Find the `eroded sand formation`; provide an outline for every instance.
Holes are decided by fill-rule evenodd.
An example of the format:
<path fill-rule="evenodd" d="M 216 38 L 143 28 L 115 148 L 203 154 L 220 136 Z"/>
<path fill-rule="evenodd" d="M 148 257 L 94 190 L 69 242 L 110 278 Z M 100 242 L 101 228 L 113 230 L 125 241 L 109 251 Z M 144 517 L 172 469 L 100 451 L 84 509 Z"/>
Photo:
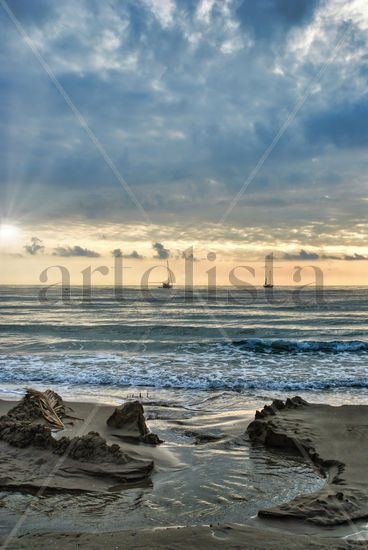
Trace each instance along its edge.
<path fill-rule="evenodd" d="M 104 437 L 95 431 L 73 436 L 70 427 L 74 427 L 74 419 L 84 423 L 84 419 L 71 416 L 72 411 L 67 412 L 61 397 L 55 394 L 61 419 L 65 424 L 65 429 L 56 431 L 52 429 L 39 402 L 28 393 L 21 401 L 0 418 L 0 448 L 2 455 L 0 466 L 0 488 L 7 489 L 36 491 L 40 489 L 45 490 L 89 491 L 98 490 L 106 490 L 116 486 L 149 482 L 153 464 L 152 460 L 141 458 L 134 458 L 116 443 L 109 444 Z M 108 419 L 108 424 L 113 424 L 116 432 L 112 436 L 124 438 L 126 432 L 138 441 L 152 445 L 161 442 L 156 435 L 150 433 L 145 422 L 143 408 L 139 401 L 134 401 L 118 407 Z M 118 418 L 118 422 L 111 421 Z"/>
<path fill-rule="evenodd" d="M 157 435 L 150 432 L 147 426 L 144 415 L 144 410 L 142 404 L 138 401 L 130 401 L 116 408 L 112 414 L 107 420 L 107 425 L 112 428 L 119 429 L 118 433 L 114 433 L 115 437 L 119 438 L 124 441 L 135 443 L 139 443 L 139 442 L 151 445 L 157 445 L 163 442 Z"/>
<path fill-rule="evenodd" d="M 60 548 L 188 548 L 248 548 L 254 550 L 276 550 L 280 548 L 323 548 L 350 549 L 367 547 L 364 542 L 327 537 L 328 532 L 322 526 L 337 524 L 367 516 L 367 477 L 365 473 L 368 426 L 368 407 L 350 406 L 337 407 L 309 404 L 298 397 L 284 401 L 277 400 L 256 414 L 256 418 L 248 428 L 250 438 L 271 447 L 301 453 L 304 459 L 311 462 L 327 479 L 326 486 L 320 491 L 299 497 L 288 503 L 259 513 L 264 517 L 291 518 L 307 520 L 321 527 L 313 528 L 313 535 L 284 533 L 271 522 L 257 522 L 254 526 L 236 525 L 207 525 L 178 528 L 134 530 L 111 533 L 72 533 L 28 534 L 5 540 L 9 548 L 48 548 L 52 546 Z M 151 449 L 157 435 L 146 445 L 141 444 L 150 433 L 145 420 L 143 408 L 138 401 L 126 403 L 115 409 L 110 406 L 87 403 L 65 403 L 60 414 L 65 427 L 64 431 L 53 431 L 37 408 L 24 400 L 14 408 L 4 402 L 0 421 L 0 449 L 2 456 L 0 463 L 0 478 L 3 489 L 28 490 L 48 489 L 84 491 L 118 489 L 133 484 L 149 483 L 153 464 L 148 458 L 154 456 L 158 466 L 160 449 Z M 287 522 L 288 530 L 310 528 L 298 522 Z M 210 440 L 221 438 L 214 430 Z M 196 445 L 198 432 L 194 429 L 192 433 Z M 93 425 L 93 433 L 87 430 Z"/>
<path fill-rule="evenodd" d="M 271 509 L 259 511 L 259 517 L 296 518 L 320 525 L 335 525 L 363 518 L 368 517 L 368 477 L 367 470 L 368 421 L 367 406 L 347 405 L 337 407 L 308 403 L 298 396 L 284 401 L 278 400 L 256 412 L 255 419 L 249 426 L 247 430 L 251 440 L 262 442 L 267 446 L 300 453 L 305 461 L 310 461 L 327 479 L 326 485 L 320 490 L 311 494 L 298 496 L 290 502 Z"/>

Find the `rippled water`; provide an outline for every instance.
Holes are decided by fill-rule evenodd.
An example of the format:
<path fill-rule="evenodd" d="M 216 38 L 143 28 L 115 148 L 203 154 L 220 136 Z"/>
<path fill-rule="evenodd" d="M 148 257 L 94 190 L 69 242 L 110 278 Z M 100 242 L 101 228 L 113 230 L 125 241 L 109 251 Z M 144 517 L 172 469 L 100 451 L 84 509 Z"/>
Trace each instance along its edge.
<path fill-rule="evenodd" d="M 166 442 L 154 451 L 164 456 L 164 460 L 157 459 L 151 486 L 122 490 L 113 493 L 73 495 L 63 494 L 39 497 L 17 494 L 0 494 L 0 500 L 3 504 L 0 520 L 0 533 L 9 531 L 26 510 L 25 520 L 19 527 L 18 533 L 48 531 L 94 531 L 97 523 L 99 531 L 159 526 L 233 522 L 243 523 L 260 509 L 284 502 L 302 492 L 314 491 L 325 483 L 312 468 L 297 457 L 269 451 L 260 446 L 250 444 L 245 432 L 248 421 L 252 418 L 255 403 L 230 392 L 214 392 L 208 397 L 200 397 L 194 392 L 153 391 L 151 397 L 143 399 L 149 426 Z M 199 433 L 215 436 L 220 440 L 196 445 L 195 436 Z"/>
<path fill-rule="evenodd" d="M 216 293 L 198 287 L 190 297 L 183 289 L 144 291 L 125 288 L 121 299 L 117 301 L 113 288 L 95 288 L 90 303 L 83 303 L 81 288 L 71 288 L 71 303 L 62 303 L 56 291 L 51 297 L 56 303 L 41 304 L 36 287 L 0 287 L 0 382 L 15 389 L 24 383 L 61 384 L 70 389 L 74 387 L 97 386 L 105 389 L 132 386 L 163 388 L 188 388 L 201 390 L 228 389 L 239 391 L 343 392 L 345 400 L 360 392 L 364 398 L 368 385 L 367 288 L 327 288 L 322 292 L 309 289 L 297 293 L 295 289 L 258 290 L 255 297 L 243 290 L 218 289 Z"/>
<path fill-rule="evenodd" d="M 26 386 L 54 388 L 66 398 L 115 403 L 134 393 L 146 400 L 149 424 L 166 442 L 161 448 L 175 456 L 177 467 L 155 472 L 150 487 L 104 495 L 58 496 L 36 499 L 26 495 L 3 495 L 2 529 L 5 533 L 27 509 L 27 518 L 21 528 L 22 532 L 44 530 L 94 530 L 97 520 L 100 530 L 124 529 L 135 527 L 234 521 L 242 523 L 262 508 L 288 500 L 299 493 L 314 490 L 323 482 L 310 467 L 291 457 L 287 458 L 249 444 L 243 433 L 255 410 L 271 399 L 297 393 L 312 401 L 368 403 L 368 319 L 368 288 L 337 289 L 330 288 L 321 293 L 306 289 L 297 296 L 294 289 L 277 289 L 272 293 L 258 289 L 256 298 L 241 290 L 218 289 L 217 296 L 200 287 L 189 300 L 184 290 L 142 292 L 138 289 L 125 289 L 122 300 L 117 301 L 112 288 L 94 288 L 91 303 L 81 303 L 81 288 L 71 288 L 71 303 L 62 303 L 54 291 L 55 303 L 41 304 L 35 287 L 0 287 L 0 390 L 3 397 L 18 397 Z M 205 445 L 196 445 L 190 432 L 225 433 L 226 437 Z M 153 404 L 154 400 L 167 403 L 164 412 Z"/>

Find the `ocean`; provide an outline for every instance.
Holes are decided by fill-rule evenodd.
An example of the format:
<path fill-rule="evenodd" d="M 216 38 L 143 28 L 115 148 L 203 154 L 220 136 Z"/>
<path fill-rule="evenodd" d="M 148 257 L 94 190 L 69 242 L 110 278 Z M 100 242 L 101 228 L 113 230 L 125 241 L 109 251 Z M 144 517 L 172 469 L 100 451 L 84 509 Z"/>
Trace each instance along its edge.
<path fill-rule="evenodd" d="M 171 290 L 153 289 L 149 292 L 136 288 L 126 288 L 117 299 L 113 288 L 93 287 L 90 302 L 82 301 L 82 287 L 70 288 L 71 299 L 61 302 L 58 288 L 48 295 L 49 303 L 41 303 L 39 297 L 40 287 L 19 287 L 1 286 L 0 291 L 0 384 L 4 393 L 23 391 L 24 385 L 55 386 L 68 395 L 95 395 L 101 398 L 129 388 L 139 388 L 143 393 L 154 389 L 190 390 L 200 392 L 223 391 L 266 395 L 283 394 L 323 395 L 334 402 L 357 402 L 367 397 L 368 379 L 368 288 L 326 288 L 322 291 L 309 287 L 298 293 L 294 288 L 258 289 L 251 294 L 244 290 L 225 288 L 209 291 L 205 288 L 194 288 L 192 296 L 181 287 Z"/>
<path fill-rule="evenodd" d="M 71 300 L 61 303 L 57 288 L 50 293 L 54 303 L 39 303 L 39 287 L 4 287 L 0 287 L 0 397 L 17 400 L 29 386 L 41 389 L 52 388 L 69 400 L 118 404 L 127 398 L 140 398 L 145 408 L 148 425 L 166 443 L 151 451 L 156 468 L 150 486 L 103 494 L 87 494 L 76 497 L 63 494 L 38 498 L 36 507 L 32 495 L 0 493 L 4 503 L 0 532 L 7 533 L 27 511 L 26 521 L 19 526 L 19 533 L 50 531 L 94 531 L 97 523 L 99 531 L 158 526 L 252 521 L 258 510 L 288 501 L 298 494 L 316 490 L 325 483 L 312 466 L 299 457 L 287 456 L 250 443 L 246 435 L 246 426 L 254 417 L 254 411 L 273 399 L 298 394 L 310 401 L 332 403 L 368 403 L 368 340 L 367 336 L 368 288 L 349 288 L 305 289 L 298 295 L 293 288 L 257 289 L 256 294 L 222 287 L 209 293 L 206 288 L 195 288 L 191 297 L 183 289 L 142 291 L 138 288 L 126 288 L 118 301 L 112 288 L 93 288 L 90 303 L 82 302 L 82 287 L 71 287 Z M 211 435 L 212 442 L 198 445 L 197 434 Z"/>

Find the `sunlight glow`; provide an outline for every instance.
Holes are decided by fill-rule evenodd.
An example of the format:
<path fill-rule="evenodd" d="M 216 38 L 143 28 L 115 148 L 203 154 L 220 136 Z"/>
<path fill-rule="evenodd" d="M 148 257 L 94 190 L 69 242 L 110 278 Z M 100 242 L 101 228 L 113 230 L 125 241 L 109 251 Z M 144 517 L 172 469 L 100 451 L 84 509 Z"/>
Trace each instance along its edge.
<path fill-rule="evenodd" d="M 18 233 L 18 229 L 16 226 L 8 224 L 1 224 L 0 227 L 0 240 L 4 242 L 7 242 L 12 241 L 16 238 Z"/>

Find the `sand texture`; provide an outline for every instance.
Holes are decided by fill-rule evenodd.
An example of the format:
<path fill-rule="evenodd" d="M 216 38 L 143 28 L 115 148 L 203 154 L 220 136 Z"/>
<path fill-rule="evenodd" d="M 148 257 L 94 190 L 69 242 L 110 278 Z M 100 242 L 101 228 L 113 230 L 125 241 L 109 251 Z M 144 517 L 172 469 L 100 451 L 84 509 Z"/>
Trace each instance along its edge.
<path fill-rule="evenodd" d="M 119 429 L 107 425 L 106 421 L 114 412 L 114 408 L 101 405 L 71 403 L 65 404 L 65 412 L 62 418 L 66 429 L 54 431 L 32 406 L 22 401 L 16 405 L 2 402 L 0 406 L 0 450 L 1 454 L 0 465 L 0 489 L 10 491 L 46 492 L 65 491 L 72 492 L 117 490 L 121 487 L 150 483 L 150 476 L 153 469 L 153 459 L 146 453 L 129 452 L 128 447 L 118 443 Z M 130 424 L 131 434 L 135 436 L 134 427 Z M 150 435 L 146 427 L 146 434 Z"/>
<path fill-rule="evenodd" d="M 65 534 L 31 535 L 11 540 L 8 545 L 7 549 L 30 549 L 47 550 L 54 548 L 65 550 L 79 549 L 130 550 L 146 549 L 155 550 L 186 550 L 190 549 L 205 550 L 211 549 L 264 550 L 279 550 L 283 549 L 300 550 L 308 549 L 315 550 L 324 549 L 345 550 L 367 548 L 353 541 L 340 540 L 315 536 L 296 535 L 284 534 L 274 531 L 256 529 L 248 526 L 230 525 L 222 526 L 203 526 L 129 531 L 110 533 L 70 535 Z"/>
<path fill-rule="evenodd" d="M 345 405 L 338 407 L 321 404 L 310 404 L 297 397 L 284 402 L 277 400 L 256 414 L 256 419 L 248 426 L 248 434 L 252 440 L 260 441 L 268 446 L 300 453 L 306 461 L 310 461 L 328 478 L 324 488 L 312 494 L 299 496 L 290 502 L 268 510 L 260 510 L 259 515 L 263 517 L 296 518 L 324 526 L 335 525 L 363 518 L 368 517 L 368 483 L 367 462 L 368 440 L 368 406 Z"/>
<path fill-rule="evenodd" d="M 142 529 L 124 529 L 124 522 L 116 526 L 119 531 L 105 533 L 97 532 L 67 533 L 60 524 L 60 531 L 51 533 L 27 533 L 1 538 L 4 548 L 70 549 L 74 548 L 105 549 L 185 549 L 229 548 L 257 550 L 300 549 L 343 549 L 366 548 L 368 543 L 334 537 L 329 527 L 368 517 L 368 499 L 366 466 L 368 422 L 368 407 L 352 405 L 337 407 L 308 403 L 297 397 L 284 401 L 277 400 L 257 413 L 247 430 L 250 438 L 265 452 L 263 445 L 284 451 L 301 454 L 304 461 L 310 462 L 326 480 L 325 486 L 317 492 L 300 496 L 289 502 L 270 509 L 258 511 L 261 518 L 253 524 L 245 514 L 244 522 L 252 525 L 225 524 L 156 528 L 147 529 L 147 523 L 142 522 Z M 37 492 L 58 491 L 70 492 L 117 491 L 131 486 L 150 484 L 153 467 L 165 476 L 172 464 L 157 436 L 145 441 L 145 437 L 150 434 L 141 404 L 116 407 L 90 403 L 65 402 L 62 419 L 66 429 L 59 431 L 52 430 L 38 415 L 37 410 L 25 415 L 22 405 L 14 410 L 14 403 L 0 401 L 0 489 L 7 491 Z M 197 446 L 222 439 L 213 426 L 211 433 L 200 431 L 190 420 L 182 426 L 185 432 L 193 424 L 193 444 Z M 275 518 L 281 521 L 268 521 Z"/>

